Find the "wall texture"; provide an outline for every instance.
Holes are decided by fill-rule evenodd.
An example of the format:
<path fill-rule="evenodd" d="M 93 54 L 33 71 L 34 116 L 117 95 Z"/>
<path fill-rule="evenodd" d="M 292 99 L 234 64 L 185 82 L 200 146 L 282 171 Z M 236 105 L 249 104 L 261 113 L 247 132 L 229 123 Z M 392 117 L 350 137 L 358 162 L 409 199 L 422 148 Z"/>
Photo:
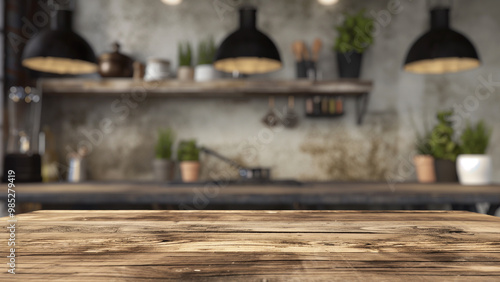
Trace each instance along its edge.
<path fill-rule="evenodd" d="M 342 19 L 342 12 L 364 8 L 377 18 L 376 42 L 365 55 L 362 77 L 375 81 L 375 89 L 371 95 L 368 114 L 362 127 L 355 124 L 354 101 L 348 101 L 346 108 L 348 114 L 340 119 L 301 119 L 299 128 L 292 130 L 281 129 L 267 130 L 260 122 L 268 108 L 266 99 L 170 99 L 148 98 L 142 103 L 127 103 L 127 92 L 120 97 L 104 98 L 45 98 L 43 120 L 55 133 L 61 161 L 64 162 L 65 154 L 83 140 L 91 141 L 93 145 L 89 160 L 91 178 L 100 180 L 121 179 L 152 179 L 151 164 L 157 128 L 170 127 L 175 130 L 179 139 L 196 138 L 199 142 L 249 166 L 272 166 L 275 178 L 295 178 L 303 180 L 397 180 L 415 178 L 410 163 L 415 133 L 433 125 L 434 112 L 452 107 L 463 108 L 458 118 L 486 119 L 495 129 L 490 152 L 493 156 L 495 168 L 500 168 L 500 148 L 496 145 L 500 140 L 499 84 L 500 57 L 498 51 L 500 37 L 495 35 L 500 28 L 500 2 L 495 0 L 466 1 L 454 0 L 451 20 L 454 28 L 466 34 L 474 42 L 480 53 L 483 64 L 480 69 L 463 73 L 437 76 L 423 76 L 408 74 L 402 71 L 401 66 L 410 44 L 428 28 L 428 8 L 425 1 L 398 0 L 342 0 L 335 6 L 325 7 L 312 0 L 251 1 L 259 7 L 259 26 L 275 40 L 281 52 L 285 65 L 284 69 L 269 76 L 275 78 L 294 78 L 294 64 L 291 45 L 294 40 L 302 39 L 311 43 L 317 36 L 325 42 L 320 64 L 324 79 L 336 78 L 336 63 L 331 49 L 336 33 L 332 27 Z M 234 0 L 186 0 L 179 6 L 166 6 L 159 0 L 140 1 L 128 0 L 102 0 L 98 1 L 78 1 L 75 28 L 88 39 L 98 54 L 109 51 L 112 41 L 119 40 L 124 51 L 142 62 L 151 57 L 169 58 L 175 68 L 177 64 L 176 48 L 179 41 L 190 40 L 193 44 L 212 35 L 219 41 L 238 24 Z M 204 157 L 204 178 L 212 177 L 223 172 L 235 173 L 213 158 Z M 304 113 L 304 101 L 299 99 L 297 107 L 300 113 Z M 276 105 L 283 107 L 287 101 L 279 98 Z"/>

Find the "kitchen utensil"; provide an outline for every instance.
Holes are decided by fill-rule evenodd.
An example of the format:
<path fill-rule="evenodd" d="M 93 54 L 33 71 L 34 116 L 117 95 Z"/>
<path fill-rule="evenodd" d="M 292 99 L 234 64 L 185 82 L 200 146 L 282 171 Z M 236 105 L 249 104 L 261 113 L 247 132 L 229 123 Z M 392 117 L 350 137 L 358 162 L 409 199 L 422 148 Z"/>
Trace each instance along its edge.
<path fill-rule="evenodd" d="M 289 96 L 288 99 L 288 106 L 286 114 L 282 122 L 285 127 L 290 128 L 295 128 L 298 124 L 298 116 L 294 109 L 294 96 Z"/>
<path fill-rule="evenodd" d="M 311 60 L 311 56 L 308 48 L 306 44 L 304 42 L 303 53 L 303 58 L 305 66 L 306 72 L 306 77 L 310 79 L 314 79 L 315 77 L 315 72 L 313 68 L 313 65 Z"/>
<path fill-rule="evenodd" d="M 304 43 L 303 41 L 295 41 L 292 45 L 292 50 L 294 54 L 295 58 L 296 61 L 299 62 L 303 60 L 302 58 Z"/>
<path fill-rule="evenodd" d="M 113 42 L 113 51 L 110 53 L 105 53 L 100 56 L 99 61 L 99 72 L 102 77 L 132 77 L 133 73 L 133 60 L 129 57 L 121 53 L 120 52 L 120 44 L 117 42 Z"/>
<path fill-rule="evenodd" d="M 77 152 L 73 152 L 68 155 L 69 162 L 68 177 L 68 182 L 74 182 L 72 183 L 81 182 L 87 180 L 87 172 L 86 157 L 88 154 L 88 149 L 85 147 L 80 147 Z"/>
<path fill-rule="evenodd" d="M 169 78 L 171 74 L 170 71 L 170 63 L 168 60 L 164 60 L 155 58 L 151 58 L 153 59 L 148 59 L 145 72 L 144 80 L 147 81 L 156 81 L 165 79 Z"/>
<path fill-rule="evenodd" d="M 317 80 L 318 78 L 318 65 L 319 57 L 321 52 L 322 46 L 323 45 L 321 40 L 318 37 L 313 43 L 312 47 L 312 51 L 311 68 L 314 72 L 314 79 Z"/>
<path fill-rule="evenodd" d="M 269 168 L 263 168 L 259 167 L 251 168 L 246 168 L 242 166 L 236 162 L 227 158 L 212 150 L 201 146 L 200 150 L 205 153 L 213 156 L 229 164 L 235 168 L 239 170 L 240 180 L 266 181 L 270 180 L 271 172 Z"/>
<path fill-rule="evenodd" d="M 275 110 L 275 101 L 273 96 L 270 96 L 269 99 L 269 110 L 262 120 L 262 122 L 266 125 L 270 127 L 273 127 L 279 125 L 281 122 L 280 118 L 276 115 Z"/>
<path fill-rule="evenodd" d="M 71 157 L 69 160 L 68 178 L 68 182 L 76 183 L 85 181 L 87 179 L 86 170 L 86 162 L 84 158 L 78 157 Z"/>
<path fill-rule="evenodd" d="M 297 78 L 307 78 L 307 66 L 305 61 L 304 60 L 304 54 L 306 46 L 304 42 L 302 41 L 295 41 L 292 45 L 292 50 L 294 54 L 296 62 L 296 70 Z"/>
<path fill-rule="evenodd" d="M 313 41 L 312 52 L 312 61 L 314 62 L 318 62 L 320 54 L 322 47 L 322 41 L 319 39 L 315 39 L 314 43 Z"/>

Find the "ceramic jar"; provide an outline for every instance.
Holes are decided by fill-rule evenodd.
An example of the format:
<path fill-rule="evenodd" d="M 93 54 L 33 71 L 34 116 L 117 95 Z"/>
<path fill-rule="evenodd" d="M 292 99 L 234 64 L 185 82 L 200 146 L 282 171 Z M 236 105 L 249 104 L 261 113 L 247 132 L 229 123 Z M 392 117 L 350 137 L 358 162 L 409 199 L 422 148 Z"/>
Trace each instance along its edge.
<path fill-rule="evenodd" d="M 213 65 L 209 64 L 205 64 L 203 65 L 199 65 L 195 67 L 194 78 L 195 81 L 200 82 L 210 81 L 214 80 L 218 78 L 218 73 L 215 69 Z"/>
<path fill-rule="evenodd" d="M 144 80 L 147 81 L 154 81 L 163 80 L 169 78 L 171 74 L 170 71 L 170 63 L 168 60 L 164 60 L 155 58 L 151 59 L 148 59 L 146 66 Z"/>
<path fill-rule="evenodd" d="M 464 185 L 487 185 L 491 183 L 492 173 L 492 164 L 491 157 L 487 155 L 480 155 L 464 154 L 458 156 L 456 166 L 460 183 Z"/>

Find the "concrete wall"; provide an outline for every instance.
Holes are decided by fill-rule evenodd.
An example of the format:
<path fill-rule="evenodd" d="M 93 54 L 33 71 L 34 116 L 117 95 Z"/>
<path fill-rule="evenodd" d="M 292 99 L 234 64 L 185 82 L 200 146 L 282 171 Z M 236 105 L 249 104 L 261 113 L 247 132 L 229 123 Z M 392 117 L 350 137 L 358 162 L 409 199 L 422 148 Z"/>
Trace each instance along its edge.
<path fill-rule="evenodd" d="M 484 80 L 500 81 L 500 57 L 498 51 L 500 44 L 500 1 L 492 0 L 469 1 L 455 0 L 451 19 L 454 28 L 466 34 L 475 44 L 480 53 L 483 65 L 480 69 L 457 74 L 429 76 L 407 74 L 400 69 L 407 51 L 412 42 L 428 28 L 427 1 L 341 0 L 337 6 L 325 7 L 312 0 L 251 1 L 259 7 L 259 25 L 278 45 L 285 65 L 284 69 L 269 76 L 275 78 L 294 78 L 294 64 L 291 45 L 294 40 L 301 39 L 311 43 L 317 36 L 325 42 L 320 64 L 325 79 L 336 78 L 336 63 L 331 49 L 336 33 L 332 27 L 343 18 L 340 13 L 364 8 L 378 18 L 376 42 L 365 55 L 362 77 L 375 81 L 375 89 L 370 97 L 369 112 L 362 127 L 355 124 L 354 101 L 347 102 L 347 115 L 340 119 L 301 119 L 299 128 L 292 130 L 279 129 L 271 131 L 263 126 L 260 121 L 268 109 L 266 99 L 166 99 L 150 98 L 136 105 L 127 105 L 122 97 L 104 98 L 47 98 L 44 103 L 43 118 L 56 134 L 60 156 L 63 161 L 68 146 L 74 147 L 82 140 L 93 140 L 95 145 L 89 158 L 91 176 L 95 179 L 152 179 L 151 164 L 157 128 L 170 127 L 176 131 L 179 139 L 196 138 L 199 142 L 247 165 L 272 167 L 275 178 L 297 178 L 303 180 L 376 180 L 415 177 L 409 164 L 415 132 L 423 130 L 425 123 L 430 128 L 436 111 L 464 104 L 466 109 L 461 115 L 472 120 L 486 119 L 495 129 L 490 152 L 493 156 L 495 168 L 500 168 L 500 149 L 497 145 L 500 139 L 499 84 L 491 85 L 488 89 L 482 86 Z M 195 43 L 212 35 L 219 41 L 237 26 L 237 11 L 229 7 L 239 1 L 225 0 L 208 1 L 186 0 L 178 7 L 166 6 L 159 0 L 138 1 L 130 0 L 101 0 L 97 1 L 77 1 L 76 29 L 89 41 L 98 54 L 108 51 L 113 40 L 120 41 L 125 52 L 142 61 L 150 57 L 169 58 L 175 69 L 177 42 L 187 40 Z M 210 171 L 218 172 L 227 170 L 219 161 L 205 157 L 204 177 L 209 177 Z M 112 105 L 116 99 L 128 110 L 114 111 Z M 488 96 L 483 101 L 473 97 L 478 88 Z M 100 129 L 103 119 L 112 125 L 104 135 Z M 297 105 L 299 113 L 304 114 L 304 101 L 300 98 Z M 287 103 L 284 99 L 278 99 L 277 104 L 280 108 Z"/>

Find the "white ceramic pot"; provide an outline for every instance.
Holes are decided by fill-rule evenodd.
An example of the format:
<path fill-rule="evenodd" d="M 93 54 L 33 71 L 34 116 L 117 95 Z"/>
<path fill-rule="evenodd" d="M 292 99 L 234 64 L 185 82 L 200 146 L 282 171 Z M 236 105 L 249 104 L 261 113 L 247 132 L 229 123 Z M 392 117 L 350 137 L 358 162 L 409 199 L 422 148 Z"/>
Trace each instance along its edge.
<path fill-rule="evenodd" d="M 195 67 L 194 80 L 198 82 L 209 81 L 216 80 L 214 79 L 218 78 L 218 73 L 215 69 L 213 65 L 209 64 L 204 64 L 206 65 L 199 65 Z"/>
<path fill-rule="evenodd" d="M 457 171 L 460 183 L 463 185 L 487 185 L 491 183 L 492 172 L 491 157 L 486 155 L 472 155 L 464 154 L 458 156 L 457 161 Z"/>
<path fill-rule="evenodd" d="M 149 59 L 146 66 L 145 71 L 144 80 L 147 81 L 156 81 L 163 80 L 169 78 L 170 74 L 170 62 L 166 60 L 156 59 Z"/>

